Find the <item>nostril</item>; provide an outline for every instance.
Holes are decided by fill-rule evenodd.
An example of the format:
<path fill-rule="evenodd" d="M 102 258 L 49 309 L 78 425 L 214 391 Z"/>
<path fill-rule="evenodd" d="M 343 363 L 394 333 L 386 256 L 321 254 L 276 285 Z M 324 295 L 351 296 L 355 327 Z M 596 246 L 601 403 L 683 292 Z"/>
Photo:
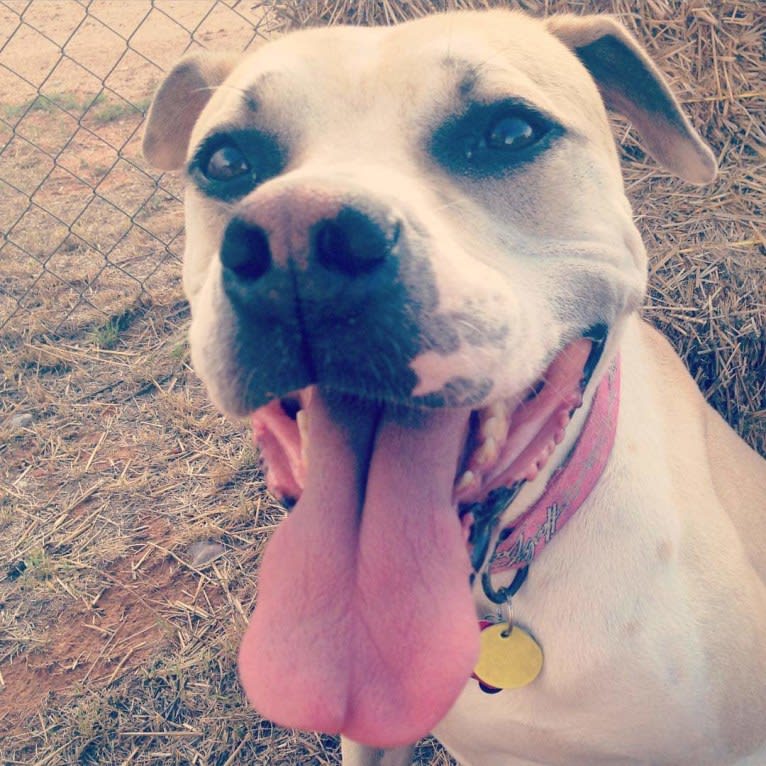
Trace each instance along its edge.
<path fill-rule="evenodd" d="M 271 263 L 271 252 L 267 234 L 261 227 L 247 223 L 239 219 L 235 219 L 230 222 L 225 232 L 221 249 L 221 261 L 224 267 L 235 273 L 241 280 L 254 281 L 260 278 L 269 270 Z"/>
<path fill-rule="evenodd" d="M 398 223 L 382 224 L 354 208 L 344 208 L 335 218 L 321 221 L 315 226 L 313 233 L 313 242 L 315 254 L 320 264 L 329 270 L 343 273 L 350 276 L 358 276 L 372 272 L 385 261 L 398 240 L 400 227 Z"/>

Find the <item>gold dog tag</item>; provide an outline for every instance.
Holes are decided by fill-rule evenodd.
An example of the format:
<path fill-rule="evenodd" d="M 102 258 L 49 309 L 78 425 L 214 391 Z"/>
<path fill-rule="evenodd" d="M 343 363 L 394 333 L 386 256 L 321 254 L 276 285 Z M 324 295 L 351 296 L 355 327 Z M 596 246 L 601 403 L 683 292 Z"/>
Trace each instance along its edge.
<path fill-rule="evenodd" d="M 508 623 L 503 622 L 486 627 L 480 634 L 480 653 L 474 674 L 483 684 L 500 689 L 513 689 L 523 687 L 533 682 L 542 670 L 543 662 L 543 653 L 540 646 L 531 635 L 517 625 L 513 625 L 510 629 Z"/>

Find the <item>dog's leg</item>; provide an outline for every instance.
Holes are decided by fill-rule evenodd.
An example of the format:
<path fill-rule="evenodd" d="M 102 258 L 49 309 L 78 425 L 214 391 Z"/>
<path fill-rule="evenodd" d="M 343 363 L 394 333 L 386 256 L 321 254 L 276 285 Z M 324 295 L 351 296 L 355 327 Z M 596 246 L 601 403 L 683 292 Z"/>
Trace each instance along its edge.
<path fill-rule="evenodd" d="M 342 736 L 341 743 L 342 762 L 343 766 L 411 766 L 415 746 L 406 746 L 394 749 L 386 749 L 374 748 L 359 744 Z"/>

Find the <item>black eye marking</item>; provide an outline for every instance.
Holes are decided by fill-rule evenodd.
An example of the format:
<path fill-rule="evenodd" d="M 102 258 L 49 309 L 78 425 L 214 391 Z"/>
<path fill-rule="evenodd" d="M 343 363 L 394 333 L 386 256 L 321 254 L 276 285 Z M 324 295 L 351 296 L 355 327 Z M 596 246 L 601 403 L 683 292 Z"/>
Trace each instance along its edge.
<path fill-rule="evenodd" d="M 285 165 L 285 152 L 274 136 L 252 129 L 232 129 L 211 134 L 203 140 L 197 149 L 189 165 L 188 171 L 191 178 L 202 192 L 209 196 L 227 201 L 233 201 L 246 195 L 258 185 L 281 172 Z"/>
<path fill-rule="evenodd" d="M 478 177 L 502 175 L 532 160 L 548 147 L 565 130 L 558 123 L 527 104 L 516 100 L 507 100 L 492 104 L 473 103 L 461 114 L 450 118 L 441 125 L 434 134 L 431 143 L 431 154 L 448 170 L 458 174 Z"/>

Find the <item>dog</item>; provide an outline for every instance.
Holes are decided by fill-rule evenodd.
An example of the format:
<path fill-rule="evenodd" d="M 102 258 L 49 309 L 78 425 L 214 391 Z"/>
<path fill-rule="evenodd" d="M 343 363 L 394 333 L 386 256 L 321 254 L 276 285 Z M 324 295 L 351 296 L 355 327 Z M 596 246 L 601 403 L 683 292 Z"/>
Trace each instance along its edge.
<path fill-rule="evenodd" d="M 688 183 L 705 184 L 716 176 L 716 160 L 679 108 L 664 79 L 635 40 L 611 17 L 566 15 L 539 20 L 513 10 L 440 14 L 386 28 L 329 28 L 297 31 L 265 44 L 247 57 L 194 53 L 177 64 L 157 90 L 144 131 L 144 154 L 156 168 L 186 172 L 186 239 L 184 286 L 192 307 L 192 362 L 221 411 L 250 421 L 264 459 L 268 487 L 293 507 L 266 547 L 256 606 L 242 643 L 238 667 L 244 690 L 257 711 L 284 726 L 342 734 L 344 764 L 402 766 L 412 758 L 412 742 L 432 731 L 461 764 L 477 766 L 674 764 L 766 764 L 766 463 L 709 407 L 669 343 L 637 316 L 646 288 L 646 255 L 626 198 L 607 109 L 627 115 L 655 160 Z"/>

